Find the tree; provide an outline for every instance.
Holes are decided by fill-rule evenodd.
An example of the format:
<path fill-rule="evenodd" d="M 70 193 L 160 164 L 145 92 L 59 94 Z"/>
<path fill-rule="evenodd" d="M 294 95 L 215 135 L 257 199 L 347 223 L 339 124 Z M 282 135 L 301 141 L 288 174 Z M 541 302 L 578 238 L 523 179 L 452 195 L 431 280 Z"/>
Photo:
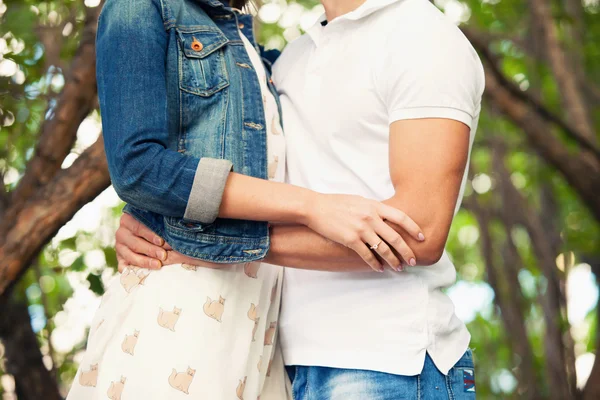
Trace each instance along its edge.
<path fill-rule="evenodd" d="M 600 277 L 600 150 L 597 130 L 600 125 L 600 31 L 598 2 L 574 0 L 506 0 L 500 1 L 450 0 L 434 2 L 461 22 L 461 28 L 481 56 L 485 69 L 486 89 L 478 136 L 471 159 L 470 190 L 454 223 L 448 243 L 462 283 L 494 292 L 494 306 L 481 308 L 469 323 L 476 349 L 478 398 L 600 399 L 600 357 L 596 359 L 584 390 L 577 389 L 576 359 L 600 347 L 600 335 L 596 333 L 598 306 L 576 327 L 569 318 L 568 278 L 587 264 Z M 0 0 L 0 175 L 5 184 L 0 186 L 0 338 L 6 351 L 0 371 L 15 378 L 15 392 L 19 399 L 61 398 L 77 370 L 76 355 L 84 345 L 84 340 L 66 353 L 53 348 L 53 330 L 61 316 L 62 304 L 73 294 L 66 271 L 80 271 L 94 293 L 102 294 L 102 271 L 87 264 L 86 251 L 102 250 L 107 265 L 114 268 L 116 263 L 111 245 L 94 239 L 94 235 L 85 232 L 57 241 L 54 234 L 82 207 L 110 185 L 101 136 L 90 146 L 83 146 L 81 124 L 97 118 L 94 41 L 101 2 L 73 0 Z M 261 9 L 260 37 L 267 47 L 280 47 L 299 34 L 300 13 L 313 16 L 321 12 L 316 0 L 301 0 L 294 6 L 271 2 Z M 60 259 L 67 251 L 75 257 L 67 265 Z M 111 220 L 113 225 L 121 208 L 117 206 Z"/>
<path fill-rule="evenodd" d="M 0 321 L 0 336 L 7 345 L 7 371 L 15 376 L 18 398 L 30 399 L 39 398 L 60 398 L 58 387 L 45 370 L 38 347 L 30 348 L 35 336 L 29 325 L 29 316 L 23 303 L 10 298 L 14 283 L 22 276 L 44 246 L 65 223 L 69 221 L 81 206 L 93 199 L 110 184 L 101 138 L 81 154 L 70 168 L 61 169 L 64 160 L 72 151 L 80 124 L 97 106 L 95 70 L 95 38 L 98 15 L 102 5 L 89 9 L 76 1 L 61 3 L 43 3 L 36 7 L 33 2 L 9 5 L 2 17 L 5 43 L 10 40 L 14 61 L 23 67 L 33 62 L 35 68 L 22 68 L 21 73 L 29 72 L 33 82 L 37 76 L 42 78 L 38 83 L 41 92 L 32 99 L 27 87 L 14 79 L 3 79 L 2 88 L 11 94 L 0 110 L 0 121 L 10 129 L 7 136 L 3 136 L 2 157 L 4 163 L 0 176 L 25 164 L 25 154 L 36 143 L 32 157 L 26 161 L 25 171 L 11 190 L 2 184 L 0 194 L 0 256 L 3 260 L 0 269 L 0 289 L 3 317 Z M 25 116 L 25 120 L 43 117 L 42 123 L 29 130 L 27 124 L 19 124 L 23 110 L 38 111 L 38 115 Z M 57 75 L 65 78 L 60 93 L 54 93 L 51 87 L 43 87 L 43 76 L 50 80 Z M 45 44 L 45 61 L 25 49 L 30 42 Z M 78 41 L 77 50 L 69 58 L 70 63 L 67 67 L 61 60 L 60 54 L 73 44 L 69 39 Z M 64 35 L 66 28 L 73 29 L 77 23 L 81 28 L 75 38 Z M 23 22 L 31 30 L 22 32 L 22 39 L 15 35 Z M 45 115 L 39 111 L 45 103 L 47 107 Z M 22 143 L 23 134 L 28 141 Z M 39 136 L 33 130 L 39 128 Z M 77 19 L 84 15 L 83 21 Z"/>

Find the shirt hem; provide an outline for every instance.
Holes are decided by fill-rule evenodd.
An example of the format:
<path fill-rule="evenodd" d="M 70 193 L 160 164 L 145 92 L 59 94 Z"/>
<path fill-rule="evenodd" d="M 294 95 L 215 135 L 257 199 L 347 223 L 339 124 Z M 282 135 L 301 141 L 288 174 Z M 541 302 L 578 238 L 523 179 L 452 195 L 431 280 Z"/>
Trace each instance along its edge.
<path fill-rule="evenodd" d="M 469 113 L 458 108 L 448 107 L 440 107 L 434 106 L 432 107 L 424 107 L 404 108 L 395 110 L 390 113 L 389 124 L 401 120 L 434 118 L 451 119 L 463 123 L 472 129 L 473 120 L 473 116 Z"/>
<path fill-rule="evenodd" d="M 462 334 L 456 343 L 437 352 L 432 342 L 427 348 L 414 349 L 407 351 L 391 351 L 385 354 L 370 352 L 358 352 L 354 349 L 349 349 L 333 351 L 327 351 L 322 348 L 287 346 L 282 346 L 285 366 L 313 366 L 346 369 L 365 370 L 405 376 L 413 376 L 421 374 L 424 366 L 425 356 L 429 354 L 435 365 L 442 374 L 447 375 L 469 348 L 471 335 L 465 330 L 466 334 Z M 412 360 L 407 362 L 401 360 Z"/>
<path fill-rule="evenodd" d="M 337 351 L 333 352 L 320 349 L 299 348 L 295 347 L 282 349 L 284 354 L 284 362 L 286 366 L 308 366 L 375 371 L 397 375 L 412 376 L 419 375 L 423 368 L 426 353 L 426 349 L 422 349 L 418 350 L 418 356 L 415 356 L 414 352 L 408 353 L 398 353 L 392 358 L 387 354 L 384 360 L 381 353 L 364 353 L 351 349 L 344 351 Z M 412 359 L 411 363 L 402 363 L 401 359 Z M 399 366 L 400 362 L 405 365 Z M 292 353 L 295 355 L 288 355 Z"/>

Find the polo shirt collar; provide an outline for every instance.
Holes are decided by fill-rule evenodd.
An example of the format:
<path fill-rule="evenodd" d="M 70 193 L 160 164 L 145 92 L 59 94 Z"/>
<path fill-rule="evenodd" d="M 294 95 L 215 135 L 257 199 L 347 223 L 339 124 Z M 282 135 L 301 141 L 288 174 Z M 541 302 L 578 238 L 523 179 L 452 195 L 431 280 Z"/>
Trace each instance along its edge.
<path fill-rule="evenodd" d="M 390 5 L 405 0 L 366 0 L 361 6 L 350 12 L 336 18 L 327 25 L 329 26 L 336 25 L 344 21 L 356 21 L 366 17 L 377 11 Z M 312 38 L 316 45 L 318 45 L 322 37 L 323 31 L 325 27 L 322 23 L 326 21 L 326 16 L 324 12 L 318 19 L 314 25 L 307 31 L 308 35 Z"/>

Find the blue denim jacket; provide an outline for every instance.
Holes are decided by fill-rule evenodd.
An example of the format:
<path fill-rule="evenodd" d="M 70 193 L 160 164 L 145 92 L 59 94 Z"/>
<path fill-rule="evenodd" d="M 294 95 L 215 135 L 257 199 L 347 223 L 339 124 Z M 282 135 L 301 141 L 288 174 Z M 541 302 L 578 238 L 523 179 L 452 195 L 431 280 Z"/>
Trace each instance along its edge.
<path fill-rule="evenodd" d="M 238 27 L 256 47 L 251 16 L 240 14 L 216 0 L 107 0 L 99 20 L 97 40 L 97 78 L 106 153 L 113 186 L 121 198 L 128 203 L 125 210 L 166 240 L 176 250 L 189 256 L 217 263 L 234 263 L 258 260 L 265 256 L 269 247 L 268 223 L 216 218 L 227 177 L 231 169 L 242 174 L 267 179 L 266 128 L 260 84 L 240 36 Z M 270 74 L 270 63 L 265 59 L 266 70 Z M 272 92 L 278 100 L 273 84 L 269 83 Z"/>

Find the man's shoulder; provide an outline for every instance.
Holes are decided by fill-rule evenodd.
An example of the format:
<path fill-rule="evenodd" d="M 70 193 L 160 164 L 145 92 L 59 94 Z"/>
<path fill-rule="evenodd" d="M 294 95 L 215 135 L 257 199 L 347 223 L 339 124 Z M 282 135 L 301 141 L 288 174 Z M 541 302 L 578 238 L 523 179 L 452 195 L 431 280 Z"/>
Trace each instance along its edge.
<path fill-rule="evenodd" d="M 426 0 L 403 0 L 391 5 L 389 9 L 379 14 L 377 24 L 384 29 L 389 40 L 385 43 L 389 50 L 404 48 L 409 51 L 425 52 L 446 47 L 454 47 L 466 50 L 471 48 L 470 43 L 456 24 L 435 6 Z"/>

